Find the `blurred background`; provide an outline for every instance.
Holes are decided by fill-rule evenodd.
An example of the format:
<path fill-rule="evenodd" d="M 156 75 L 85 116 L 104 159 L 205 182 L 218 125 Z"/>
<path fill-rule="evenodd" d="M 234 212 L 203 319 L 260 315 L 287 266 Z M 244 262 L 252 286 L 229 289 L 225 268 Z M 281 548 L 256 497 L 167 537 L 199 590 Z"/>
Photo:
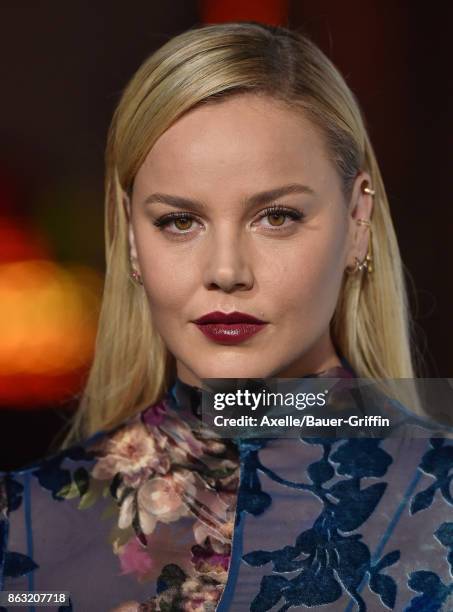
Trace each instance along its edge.
<path fill-rule="evenodd" d="M 452 301 L 452 220 L 448 158 L 449 66 L 447 50 L 450 46 L 446 2 L 431 9 L 423 2 L 404 0 L 393 2 L 347 0 L 341 3 L 323 0 L 174 0 L 170 3 L 135 0 L 128 3 L 44 0 L 36 2 L 2 4 L 0 155 L 0 470 L 16 469 L 46 454 L 52 440 L 74 411 L 92 358 L 104 271 L 103 202 L 103 156 L 108 125 L 123 87 L 145 58 L 169 38 L 197 24 L 239 20 L 251 20 L 285 25 L 302 31 L 315 41 L 340 69 L 361 104 L 383 174 L 408 275 L 419 346 L 425 362 L 424 376 L 452 377 L 453 367 L 451 323 Z"/>

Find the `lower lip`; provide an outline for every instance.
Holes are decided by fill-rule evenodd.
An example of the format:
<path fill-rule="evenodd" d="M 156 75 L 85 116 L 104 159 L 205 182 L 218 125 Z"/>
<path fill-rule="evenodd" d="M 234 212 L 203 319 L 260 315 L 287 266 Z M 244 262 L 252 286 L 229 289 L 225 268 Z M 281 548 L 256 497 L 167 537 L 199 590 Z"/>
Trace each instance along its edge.
<path fill-rule="evenodd" d="M 218 343 L 232 345 L 240 343 L 246 340 L 254 335 L 264 328 L 266 324 L 253 324 L 249 323 L 229 324 L 212 323 L 210 324 L 197 324 L 197 326 L 203 334 L 212 340 Z"/>

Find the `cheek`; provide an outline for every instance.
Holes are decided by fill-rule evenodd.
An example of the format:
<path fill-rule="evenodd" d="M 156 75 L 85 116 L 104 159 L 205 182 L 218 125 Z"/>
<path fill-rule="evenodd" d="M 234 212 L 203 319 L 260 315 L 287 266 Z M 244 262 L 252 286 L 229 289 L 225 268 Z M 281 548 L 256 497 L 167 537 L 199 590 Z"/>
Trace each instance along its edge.
<path fill-rule="evenodd" d="M 141 274 L 143 279 L 150 306 L 154 315 L 162 315 L 169 314 L 182 309 L 182 306 L 186 303 L 193 286 L 195 271 L 190 266 L 190 257 L 175 257 L 174 249 L 167 249 L 161 242 L 149 238 L 141 240 L 138 235 L 137 250 L 140 263 Z"/>
<path fill-rule="evenodd" d="M 329 317 L 336 303 L 343 274 L 343 265 L 345 244 L 344 239 L 340 232 L 327 232 L 322 235 L 314 235 L 303 239 L 271 257 L 266 257 L 263 261 L 263 268 L 265 275 L 262 285 L 265 292 L 278 297 L 278 309 L 283 313 L 300 317 L 302 313 L 316 320 L 320 318 Z"/>
<path fill-rule="evenodd" d="M 161 259 L 158 264 L 149 263 L 142 266 L 142 275 L 149 303 L 154 313 L 172 313 L 176 311 L 180 311 L 187 300 L 190 289 L 190 276 L 183 273 L 183 269 L 168 268 Z"/>

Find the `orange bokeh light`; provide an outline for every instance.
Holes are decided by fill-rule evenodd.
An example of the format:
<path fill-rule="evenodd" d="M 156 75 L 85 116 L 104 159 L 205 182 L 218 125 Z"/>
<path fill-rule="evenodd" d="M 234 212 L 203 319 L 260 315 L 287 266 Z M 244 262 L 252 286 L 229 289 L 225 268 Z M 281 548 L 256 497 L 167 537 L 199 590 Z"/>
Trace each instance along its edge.
<path fill-rule="evenodd" d="M 80 265 L 62 266 L 45 259 L 35 259 L 0 264 L 0 404 L 30 405 L 56 401 L 78 391 L 82 377 L 90 362 L 93 354 L 102 288 L 102 277 L 92 269 Z"/>

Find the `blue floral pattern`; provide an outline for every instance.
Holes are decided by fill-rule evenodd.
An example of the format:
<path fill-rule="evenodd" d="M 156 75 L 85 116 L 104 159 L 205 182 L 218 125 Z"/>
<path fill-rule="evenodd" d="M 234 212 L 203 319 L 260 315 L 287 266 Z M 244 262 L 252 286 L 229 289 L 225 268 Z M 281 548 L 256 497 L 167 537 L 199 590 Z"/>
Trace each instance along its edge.
<path fill-rule="evenodd" d="M 258 449 L 245 448 L 243 487 L 247 493 L 242 500 L 244 511 L 254 513 L 264 511 L 269 501 L 260 486 L 257 471 L 261 471 L 274 480 L 289 487 L 309 490 L 323 502 L 323 510 L 311 528 L 300 533 L 293 545 L 288 544 L 281 549 L 270 551 L 257 550 L 243 556 L 245 562 L 253 566 L 261 566 L 272 562 L 273 575 L 265 576 L 261 583 L 261 589 L 251 604 L 250 611 L 255 612 L 269 610 L 283 598 L 285 604 L 278 610 L 283 611 L 296 606 L 318 606 L 337 601 L 346 590 L 358 605 L 360 612 L 367 610 L 365 604 L 357 589 L 368 573 L 370 589 L 379 595 L 383 603 L 389 608 L 394 608 L 397 587 L 395 580 L 381 571 L 399 560 L 400 552 L 395 550 L 372 564 L 370 551 L 367 545 L 361 541 L 362 534 L 342 535 L 357 529 L 369 518 L 379 502 L 386 488 L 386 482 L 381 482 L 362 488 L 360 479 L 368 476 L 383 477 L 393 458 L 379 447 L 380 439 L 353 439 L 346 441 L 328 441 L 321 439 L 304 438 L 303 442 L 319 444 L 323 450 L 322 459 L 308 466 L 307 473 L 310 483 L 296 483 L 283 479 L 261 463 L 256 456 Z M 336 473 L 332 463 L 338 464 L 337 472 L 348 477 L 330 486 L 326 484 Z M 297 577 L 287 579 L 281 574 L 298 570 Z"/>
<path fill-rule="evenodd" d="M 261 487 L 259 472 L 265 474 L 274 481 L 291 488 L 310 491 L 322 501 L 323 509 L 311 528 L 300 533 L 294 542 L 274 550 L 255 550 L 244 555 L 243 559 L 248 565 L 259 567 L 271 564 L 273 573 L 262 577 L 259 591 L 250 606 L 250 612 L 264 612 L 281 603 L 280 612 L 299 606 L 313 608 L 338 601 L 344 592 L 348 593 L 360 612 L 365 612 L 367 607 L 358 590 L 366 580 L 371 591 L 378 595 L 383 607 L 394 610 L 398 587 L 395 580 L 383 571 L 399 561 L 401 550 L 393 550 L 373 562 L 369 547 L 363 542 L 361 533 L 343 535 L 361 527 L 376 509 L 387 486 L 385 480 L 362 488 L 361 479 L 367 477 L 384 478 L 393 458 L 380 447 L 382 441 L 377 439 L 357 439 L 328 441 L 321 438 L 302 438 L 303 443 L 321 445 L 323 452 L 322 458 L 307 467 L 308 482 L 293 482 L 279 476 L 259 460 L 259 450 L 267 445 L 264 439 L 242 443 L 242 462 L 243 470 L 238 504 L 241 511 L 255 515 L 263 513 L 273 500 Z M 453 505 L 449 488 L 453 478 L 453 446 L 438 438 L 431 438 L 431 448 L 423 455 L 418 469 L 434 477 L 434 482 L 426 489 L 413 496 L 410 507 L 410 514 L 429 508 L 438 489 L 448 505 Z M 453 610 L 453 582 L 446 586 L 433 571 L 415 571 L 408 577 L 408 587 L 423 594 L 415 598 L 404 608 L 404 612 L 424 612 L 442 610 Z M 435 533 L 436 538 L 448 549 L 448 558 L 453 576 L 453 522 L 444 522 Z M 347 477 L 327 485 L 336 472 Z M 295 577 L 289 579 L 283 574 L 298 571 Z"/>
<path fill-rule="evenodd" d="M 413 497 L 410 509 L 412 515 L 431 506 L 436 492 L 438 489 L 448 504 L 453 505 L 450 489 L 453 478 L 453 446 L 445 443 L 445 439 L 431 438 L 430 443 L 432 448 L 425 453 L 420 464 L 419 469 L 435 478 L 433 483 Z M 410 573 L 409 582 L 410 589 L 423 594 L 412 599 L 409 605 L 403 612 L 419 612 L 424 611 L 435 612 L 448 609 L 453 611 L 453 579 L 448 585 L 443 582 L 436 573 L 426 570 L 421 570 Z M 449 551 L 447 557 L 450 567 L 450 574 L 453 578 L 453 522 L 443 522 L 434 533 L 435 538 Z M 453 512 L 449 513 L 453 516 Z"/>

